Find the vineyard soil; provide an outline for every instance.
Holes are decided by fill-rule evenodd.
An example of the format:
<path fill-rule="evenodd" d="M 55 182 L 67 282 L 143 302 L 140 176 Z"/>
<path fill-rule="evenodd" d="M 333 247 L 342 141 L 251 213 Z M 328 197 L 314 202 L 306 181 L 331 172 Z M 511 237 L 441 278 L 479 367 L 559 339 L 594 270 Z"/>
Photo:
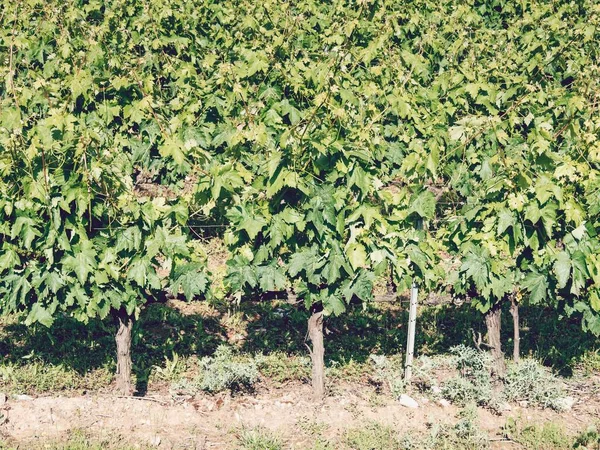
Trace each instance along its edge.
<path fill-rule="evenodd" d="M 366 386 L 345 385 L 339 388 L 338 393 L 328 397 L 323 404 L 305 400 L 311 396 L 310 386 L 293 384 L 279 389 L 262 389 L 254 395 L 230 396 L 199 396 L 180 404 L 173 404 L 168 394 L 154 393 L 148 398 L 122 398 L 98 395 L 71 397 L 42 397 L 31 400 L 11 400 L 8 404 L 8 422 L 0 428 L 8 444 L 20 442 L 32 445 L 63 440 L 76 431 L 97 438 L 119 435 L 124 443 L 163 448 L 187 448 L 191 449 L 212 448 L 237 448 L 236 436 L 241 428 L 265 427 L 280 436 L 285 443 L 285 448 L 312 449 L 317 437 L 332 443 L 341 442 L 345 431 L 365 425 L 371 421 L 390 426 L 404 434 L 413 433 L 426 435 L 433 425 L 455 424 L 460 407 L 445 407 L 429 402 L 416 409 L 407 409 L 391 399 L 374 401 L 374 392 Z M 488 435 L 493 448 L 515 448 L 514 442 L 503 438 L 503 430 L 509 418 L 517 418 L 525 424 L 552 422 L 562 425 L 567 434 L 577 435 L 600 417 L 600 398 L 580 403 L 571 411 L 563 413 L 516 406 L 504 414 L 496 415 L 484 409 L 478 409 L 478 426 Z M 318 437 L 310 433 L 311 423 L 319 427 Z"/>

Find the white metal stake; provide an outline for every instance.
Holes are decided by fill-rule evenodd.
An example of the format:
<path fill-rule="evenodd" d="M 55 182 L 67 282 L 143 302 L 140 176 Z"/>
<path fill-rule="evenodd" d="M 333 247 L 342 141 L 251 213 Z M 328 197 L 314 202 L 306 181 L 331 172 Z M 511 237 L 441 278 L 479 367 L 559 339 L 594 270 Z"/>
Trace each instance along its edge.
<path fill-rule="evenodd" d="M 407 342 L 407 350 L 405 364 L 405 383 L 409 384 L 412 374 L 412 366 L 413 362 L 416 328 L 416 322 L 418 299 L 418 287 L 415 276 L 413 278 L 410 297 L 409 320 Z M 423 227 L 422 219 L 418 219 L 416 225 L 416 230 L 421 230 Z"/>
<path fill-rule="evenodd" d="M 405 367 L 405 382 L 409 383 L 412 373 L 412 366 L 414 353 L 414 349 L 416 329 L 416 321 L 418 297 L 418 288 L 416 282 L 413 281 L 411 289 L 410 302 L 407 347 Z"/>

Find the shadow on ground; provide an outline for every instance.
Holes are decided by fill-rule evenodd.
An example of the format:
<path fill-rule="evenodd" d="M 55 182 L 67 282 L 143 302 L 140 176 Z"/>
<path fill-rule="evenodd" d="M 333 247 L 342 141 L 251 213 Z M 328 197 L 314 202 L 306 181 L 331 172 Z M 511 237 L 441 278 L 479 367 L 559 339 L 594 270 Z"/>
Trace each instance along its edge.
<path fill-rule="evenodd" d="M 70 368 L 82 375 L 91 370 L 103 367 L 113 372 L 115 358 L 114 327 L 110 321 L 91 321 L 87 326 L 67 317 L 59 317 L 51 329 L 40 326 L 26 327 L 14 319 L 0 326 L 0 354 L 4 364 L 27 365 L 33 361 Z M 165 304 L 152 304 L 145 310 L 134 331 L 133 356 L 138 392 L 143 395 L 146 391 L 148 378 L 154 365 L 163 366 L 166 357 L 171 359 L 175 352 L 181 357 L 211 355 L 220 343 L 232 341 L 227 322 L 232 315 L 231 308 L 220 305 L 207 315 L 196 312 L 186 313 Z M 371 304 L 364 307 L 360 305 L 351 306 L 347 314 L 326 320 L 326 357 L 328 363 L 366 362 L 372 353 L 392 355 L 402 353 L 406 342 L 407 310 L 402 304 Z M 521 354 L 535 356 L 563 375 L 570 375 L 575 364 L 585 351 L 600 348 L 599 340 L 581 331 L 579 318 L 563 319 L 552 309 L 537 307 L 521 308 Z M 240 305 L 234 312 L 246 335 L 233 343 L 244 352 L 255 353 L 283 352 L 289 354 L 307 354 L 305 339 L 308 313 L 302 308 L 282 302 L 247 303 Z M 417 354 L 430 355 L 446 353 L 453 346 L 459 344 L 473 345 L 472 333 L 484 333 L 483 316 L 466 305 L 459 307 L 448 304 L 422 308 L 417 324 Z M 503 341 L 506 354 L 512 354 L 512 322 L 507 310 L 503 315 Z"/>
<path fill-rule="evenodd" d="M 114 339 L 116 327 L 109 318 L 104 321 L 92 320 L 87 324 L 81 323 L 70 317 L 59 316 L 50 329 L 40 325 L 26 327 L 13 318 L 12 322 L 0 327 L 0 354 L 3 363 L 20 366 L 29 364 L 33 362 L 55 366 L 59 365 L 83 375 L 95 369 L 106 368 L 112 373 L 115 369 L 116 347 Z M 133 363 L 133 371 L 136 377 L 138 395 L 145 395 L 148 379 L 153 366 L 163 366 L 166 357 L 171 358 L 175 352 L 181 357 L 195 355 L 199 356 L 210 355 L 225 338 L 225 334 L 219 324 L 218 318 L 194 314 L 186 315 L 162 303 L 148 305 L 134 328 L 132 353 Z"/>

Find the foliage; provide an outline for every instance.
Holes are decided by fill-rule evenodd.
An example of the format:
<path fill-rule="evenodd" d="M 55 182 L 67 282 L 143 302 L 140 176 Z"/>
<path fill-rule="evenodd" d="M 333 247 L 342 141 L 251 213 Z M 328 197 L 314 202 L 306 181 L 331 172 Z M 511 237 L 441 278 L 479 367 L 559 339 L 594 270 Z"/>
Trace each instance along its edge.
<path fill-rule="evenodd" d="M 600 334 L 598 287 L 598 206 L 597 197 L 599 168 L 597 102 L 598 82 L 597 45 L 600 15 L 595 2 L 549 4 L 489 2 L 479 8 L 460 8 L 443 23 L 455 23 L 453 30 L 465 30 L 456 36 L 452 53 L 443 53 L 444 73 L 436 79 L 447 98 L 443 109 L 448 112 L 446 150 L 444 155 L 443 176 L 448 188 L 449 206 L 439 211 L 445 224 L 438 229 L 458 267 L 449 281 L 456 294 L 472 298 L 474 305 L 483 312 L 509 296 L 533 304 L 545 303 L 564 307 L 567 313 L 582 312 L 583 328 Z M 438 32 L 431 37 L 434 42 L 446 38 Z"/>
<path fill-rule="evenodd" d="M 231 51 L 218 63 L 224 68 L 239 63 L 230 78 L 231 88 L 239 92 L 227 101 L 223 133 L 218 142 L 225 142 L 229 157 L 244 165 L 245 188 L 239 191 L 227 213 L 232 228 L 224 237 L 232 252 L 227 280 L 233 293 L 293 289 L 307 306 L 321 305 L 328 316 L 341 314 L 352 299 L 367 300 L 371 298 L 375 276 L 392 271 L 399 284 L 407 285 L 408 275 L 416 273 L 427 283 L 435 278 L 433 240 L 427 238 L 427 232 L 414 230 L 418 219 L 432 217 L 435 199 L 420 182 L 406 183 L 401 166 L 410 140 L 397 125 L 405 112 L 398 112 L 405 89 L 396 81 L 405 78 L 417 57 L 401 48 L 383 45 L 399 33 L 393 24 L 400 19 L 400 9 L 395 10 L 392 1 L 381 5 L 353 2 L 330 5 L 313 0 L 283 7 L 277 2 L 267 2 L 260 8 L 252 8 L 247 21 L 235 23 L 221 31 L 225 40 L 233 36 L 246 36 L 240 41 L 233 39 Z"/>
<path fill-rule="evenodd" d="M 6 5 L 1 16 L 0 52 L 8 64 L 1 67 L 0 128 L 0 310 L 5 311 L 27 311 L 26 325 L 38 322 L 50 327 L 57 313 L 65 312 L 82 321 L 97 317 L 104 319 L 112 312 L 123 310 L 136 317 L 146 300 L 162 297 L 168 287 L 189 297 L 206 293 L 208 287 L 201 261 L 197 261 L 181 227 L 188 224 L 190 193 L 186 192 L 185 177 L 191 170 L 161 156 L 184 130 L 172 121 L 176 108 L 157 112 L 153 92 L 165 92 L 160 85 L 176 81 L 171 70 L 152 61 L 156 55 L 148 53 L 145 58 L 128 58 L 131 48 L 148 44 L 152 36 L 143 34 L 129 40 L 114 32 L 116 26 L 131 33 L 136 26 L 118 22 L 142 5 L 131 6 L 124 2 L 114 2 L 106 9 L 99 4 L 55 4 L 33 0 Z"/>

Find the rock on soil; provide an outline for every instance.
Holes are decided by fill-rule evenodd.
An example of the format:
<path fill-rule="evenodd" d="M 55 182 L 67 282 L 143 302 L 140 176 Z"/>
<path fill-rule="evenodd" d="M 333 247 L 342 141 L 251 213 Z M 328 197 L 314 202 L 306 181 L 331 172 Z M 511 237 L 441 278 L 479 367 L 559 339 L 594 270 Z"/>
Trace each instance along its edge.
<path fill-rule="evenodd" d="M 410 408 L 417 408 L 420 406 L 419 405 L 414 399 L 409 396 L 405 394 L 401 394 L 399 398 L 399 403 L 403 406 Z"/>

